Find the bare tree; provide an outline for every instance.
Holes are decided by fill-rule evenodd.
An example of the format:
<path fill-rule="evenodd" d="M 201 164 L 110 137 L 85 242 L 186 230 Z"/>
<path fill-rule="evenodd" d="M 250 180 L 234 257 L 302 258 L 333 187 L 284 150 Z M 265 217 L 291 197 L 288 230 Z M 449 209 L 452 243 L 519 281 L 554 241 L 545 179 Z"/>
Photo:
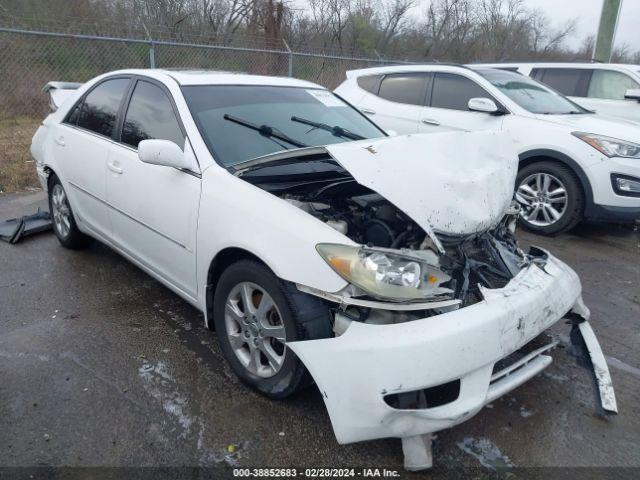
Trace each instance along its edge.
<path fill-rule="evenodd" d="M 416 5 L 416 0 L 393 0 L 383 3 L 381 15 L 381 29 L 380 38 L 376 46 L 380 50 L 386 49 L 392 39 L 401 32 L 407 20 L 407 13 Z"/>

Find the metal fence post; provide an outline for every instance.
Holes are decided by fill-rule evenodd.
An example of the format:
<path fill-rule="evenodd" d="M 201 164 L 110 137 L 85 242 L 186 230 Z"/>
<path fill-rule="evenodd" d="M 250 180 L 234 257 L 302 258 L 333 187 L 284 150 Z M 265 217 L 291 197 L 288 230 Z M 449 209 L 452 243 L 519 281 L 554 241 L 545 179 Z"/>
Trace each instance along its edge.
<path fill-rule="evenodd" d="M 156 68 L 155 63 L 155 49 L 154 42 L 150 40 L 149 45 L 150 45 L 149 50 L 149 60 L 150 68 Z"/>
<path fill-rule="evenodd" d="M 293 77 L 293 54 L 290 48 L 287 43 L 283 37 L 282 41 L 288 53 L 288 75 L 289 77 Z"/>

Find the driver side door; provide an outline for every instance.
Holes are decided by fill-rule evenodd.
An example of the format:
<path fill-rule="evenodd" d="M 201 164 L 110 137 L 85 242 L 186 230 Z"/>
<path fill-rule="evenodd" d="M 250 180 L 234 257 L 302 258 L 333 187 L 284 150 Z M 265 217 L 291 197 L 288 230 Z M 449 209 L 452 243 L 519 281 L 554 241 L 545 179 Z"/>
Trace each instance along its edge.
<path fill-rule="evenodd" d="M 188 139 L 169 91 L 159 82 L 138 78 L 132 88 L 123 111 L 123 117 L 118 134 L 118 142 L 112 144 L 107 163 L 107 175 L 106 186 L 112 229 L 112 238 L 120 248 L 177 290 L 195 299 L 197 295 L 196 266 L 196 235 L 201 187 L 201 173 L 145 163 L 138 158 L 138 144 L 145 139 L 162 139 L 174 142 L 188 155 L 193 155 Z"/>

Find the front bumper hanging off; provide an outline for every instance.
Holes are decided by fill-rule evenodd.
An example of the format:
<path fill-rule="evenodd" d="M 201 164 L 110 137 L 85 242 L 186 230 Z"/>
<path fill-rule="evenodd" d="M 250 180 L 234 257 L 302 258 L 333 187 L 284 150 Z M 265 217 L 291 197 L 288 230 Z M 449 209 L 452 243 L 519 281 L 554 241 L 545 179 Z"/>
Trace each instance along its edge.
<path fill-rule="evenodd" d="M 322 393 L 337 440 L 341 444 L 387 437 L 398 437 L 406 440 L 405 450 L 411 451 L 419 442 L 418 438 L 460 423 L 472 417 L 485 405 L 520 385 L 543 370 L 553 360 L 546 353 L 555 343 L 531 349 L 516 361 L 503 367 L 498 363 L 531 342 L 535 337 L 572 311 L 583 320 L 578 324 L 595 368 L 604 409 L 616 411 L 615 397 L 602 351 L 588 323 L 589 313 L 582 301 L 580 280 L 572 269 L 550 255 L 545 267 L 532 264 L 525 268 L 502 289 L 482 289 L 484 300 L 474 305 L 439 315 L 404 323 L 381 325 L 352 322 L 344 334 L 334 338 L 287 343 L 310 371 Z M 436 402 L 427 398 L 427 408 L 412 408 L 397 401 L 405 393 L 419 390 L 432 394 Z"/>

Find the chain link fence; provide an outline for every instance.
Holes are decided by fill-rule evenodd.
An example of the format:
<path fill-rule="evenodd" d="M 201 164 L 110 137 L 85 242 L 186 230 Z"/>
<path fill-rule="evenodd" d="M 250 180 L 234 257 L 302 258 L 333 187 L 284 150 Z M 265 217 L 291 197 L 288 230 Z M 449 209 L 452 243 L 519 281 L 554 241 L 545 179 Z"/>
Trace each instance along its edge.
<path fill-rule="evenodd" d="M 48 98 L 41 88 L 49 81 L 84 82 L 102 73 L 119 69 L 132 68 L 206 69 L 278 76 L 290 76 L 315 82 L 332 89 L 343 81 L 347 70 L 401 62 L 377 59 L 292 51 L 284 44 L 280 47 L 258 48 L 202 43 L 189 43 L 166 41 L 151 41 L 138 38 L 123 38 L 24 30 L 0 27 L 0 192 L 19 191 L 37 187 L 35 171 L 29 151 L 32 136 L 42 120 L 49 113 Z"/>

